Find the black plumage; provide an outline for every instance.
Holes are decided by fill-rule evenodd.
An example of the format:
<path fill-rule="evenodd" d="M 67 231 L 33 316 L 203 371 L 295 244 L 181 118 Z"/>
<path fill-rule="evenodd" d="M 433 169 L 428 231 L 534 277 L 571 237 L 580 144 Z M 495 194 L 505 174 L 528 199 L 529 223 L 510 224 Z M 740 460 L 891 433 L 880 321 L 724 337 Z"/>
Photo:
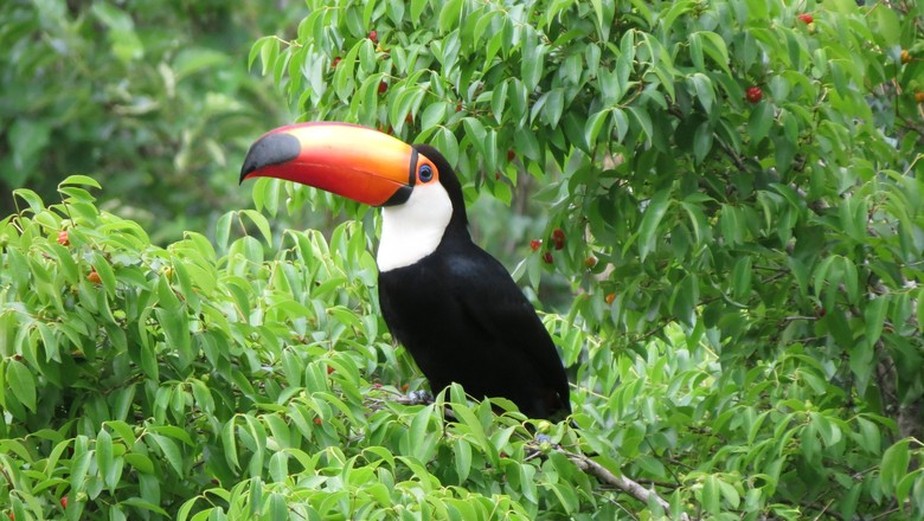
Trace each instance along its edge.
<path fill-rule="evenodd" d="M 379 299 L 384 318 L 394 337 L 406 347 L 436 392 L 455 381 L 474 397 L 503 397 L 511 400 L 530 418 L 557 418 L 570 413 L 568 381 L 554 344 L 533 308 L 501 263 L 474 243 L 470 237 L 461 186 L 451 168 L 439 152 L 429 146 L 417 145 L 418 151 L 436 164 L 440 174 L 440 181 L 453 203 L 452 217 L 436 250 L 414 264 L 379 273 Z"/>

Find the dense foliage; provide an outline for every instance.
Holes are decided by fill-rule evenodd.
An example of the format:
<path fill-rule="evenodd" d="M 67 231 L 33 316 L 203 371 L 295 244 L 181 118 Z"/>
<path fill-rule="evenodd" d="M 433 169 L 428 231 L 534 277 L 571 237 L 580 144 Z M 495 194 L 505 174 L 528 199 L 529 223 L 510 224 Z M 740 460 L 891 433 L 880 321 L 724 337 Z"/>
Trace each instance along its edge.
<path fill-rule="evenodd" d="M 227 172 L 236 168 L 239 155 L 245 152 L 254 129 L 279 123 L 286 117 L 284 104 L 269 82 L 257 79 L 247 71 L 245 57 L 253 40 L 264 31 L 286 26 L 300 10 L 299 2 L 279 2 L 283 9 L 266 10 L 256 5 L 235 5 L 214 1 L 119 2 L 46 0 L 40 1 L 11 0 L 0 3 L 0 93 L 0 172 L 0 211 L 4 216 L 13 210 L 10 189 L 27 186 L 46 197 L 54 197 L 56 184 L 69 173 L 91 173 L 107 186 L 104 205 L 139 220 L 158 242 L 181 237 L 183 229 L 203 229 L 222 213 L 221 208 L 244 202 L 227 178 Z"/>
<path fill-rule="evenodd" d="M 922 90 L 924 5 L 905 3 L 858 5 L 852 0 L 792 4 L 749 0 L 655 2 L 426 0 L 314 2 L 291 42 L 274 36 L 258 40 L 251 55 L 285 90 L 304 118 L 354 121 L 439 147 L 460 170 L 470 200 L 485 192 L 506 203 L 529 197 L 549 213 L 543 245 L 520 236 L 517 275 L 534 289 L 550 271 L 571 279 L 575 303 L 564 313 L 543 315 L 572 374 L 573 423 L 550 425 L 467 400 L 456 386 L 429 405 L 401 405 L 396 398 L 425 384 L 403 349 L 394 347 L 376 310 L 373 213 L 312 190 L 261 179 L 253 191 L 258 207 L 273 215 L 331 208 L 356 216 L 330 232 L 278 230 L 257 210 L 231 212 L 218 220 L 212 240 L 195 231 L 162 249 L 141 225 L 98 209 L 90 191 L 96 180 L 76 175 L 59 184 L 60 202 L 48 203 L 31 190 L 14 191 L 20 209 L 0 223 L 0 509 L 18 519 L 241 519 L 594 519 L 704 518 L 709 519 L 924 519 L 924 349 L 922 105 L 914 97 Z M 656 491 L 668 504 L 640 501 L 599 481 L 571 456 L 579 453 Z"/>

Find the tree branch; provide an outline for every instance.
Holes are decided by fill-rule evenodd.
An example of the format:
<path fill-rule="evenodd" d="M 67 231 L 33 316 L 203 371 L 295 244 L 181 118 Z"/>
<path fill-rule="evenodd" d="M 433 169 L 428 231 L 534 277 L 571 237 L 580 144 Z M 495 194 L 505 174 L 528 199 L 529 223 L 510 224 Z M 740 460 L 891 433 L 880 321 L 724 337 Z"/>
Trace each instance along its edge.
<path fill-rule="evenodd" d="M 555 449 L 567 457 L 579 468 L 586 473 L 593 476 L 603 483 L 613 486 L 627 493 L 640 501 L 647 503 L 653 499 L 659 505 L 666 511 L 670 512 L 670 504 L 653 490 L 647 489 L 639 483 L 625 476 L 617 476 L 601 465 L 583 454 L 573 453 L 558 447 Z M 685 513 L 680 513 L 679 521 L 689 521 L 692 519 Z"/>

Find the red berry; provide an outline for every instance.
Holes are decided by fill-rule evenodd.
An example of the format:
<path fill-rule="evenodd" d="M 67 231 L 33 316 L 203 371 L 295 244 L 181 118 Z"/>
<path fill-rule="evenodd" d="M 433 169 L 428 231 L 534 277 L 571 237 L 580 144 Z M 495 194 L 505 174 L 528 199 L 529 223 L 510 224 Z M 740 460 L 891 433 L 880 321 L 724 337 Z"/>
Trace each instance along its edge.
<path fill-rule="evenodd" d="M 383 94 L 387 91 L 388 87 L 388 86 L 387 82 L 383 80 L 384 81 L 381 81 L 378 87 L 378 93 Z"/>
<path fill-rule="evenodd" d="M 538 239 L 534 239 L 530 241 L 530 247 L 532 251 L 538 251 L 540 248 L 542 244 L 542 240 Z"/>
<path fill-rule="evenodd" d="M 335 372 L 335 368 L 331 366 L 327 366 L 327 374 L 329 375 Z"/>
<path fill-rule="evenodd" d="M 316 417 L 313 419 L 313 423 L 316 425 L 320 425 L 322 424 L 322 420 L 320 417 Z"/>
<path fill-rule="evenodd" d="M 613 303 L 616 297 L 615 293 L 609 293 L 605 295 L 604 299 L 607 304 L 610 305 Z"/>
<path fill-rule="evenodd" d="M 552 233 L 552 240 L 554 244 L 555 249 L 559 250 L 563 249 L 565 241 L 565 236 L 564 232 L 560 228 L 556 228 Z"/>
<path fill-rule="evenodd" d="M 68 505 L 68 495 L 67 497 L 66 495 L 61 497 L 60 502 L 61 506 L 66 509 Z"/>
<path fill-rule="evenodd" d="M 812 15 L 808 13 L 804 13 L 799 15 L 798 16 L 799 19 L 806 24 L 812 24 L 814 20 Z"/>
<path fill-rule="evenodd" d="M 543 255 L 543 261 L 547 264 L 552 264 L 553 262 L 553 256 L 551 252 L 552 251 L 546 251 Z"/>
<path fill-rule="evenodd" d="M 380 389 L 382 386 L 382 384 L 378 382 L 376 382 L 371 386 L 375 389 Z"/>
<path fill-rule="evenodd" d="M 101 278 L 100 276 L 96 270 L 92 270 L 87 276 L 87 280 L 95 284 L 100 284 L 101 282 Z"/>
<path fill-rule="evenodd" d="M 336 68 L 339 63 L 340 63 L 341 59 L 341 57 L 336 57 L 332 60 L 331 64 L 331 68 Z"/>
<path fill-rule="evenodd" d="M 58 243 L 63 246 L 68 246 L 69 244 L 69 240 L 68 231 L 66 230 L 61 230 L 58 235 L 57 240 Z"/>
<path fill-rule="evenodd" d="M 463 105 L 461 101 L 457 103 L 455 110 L 457 112 L 461 112 L 463 109 Z"/>
<path fill-rule="evenodd" d="M 373 43 L 378 43 L 378 38 L 377 31 L 373 30 L 369 32 L 368 37 Z"/>
<path fill-rule="evenodd" d="M 750 103 L 755 104 L 762 100 L 763 93 L 761 88 L 757 86 L 752 86 L 746 89 L 746 98 Z"/>
<path fill-rule="evenodd" d="M 515 159 L 516 155 L 515 151 L 512 149 L 508 149 L 507 154 L 507 158 L 508 162 L 511 161 L 513 161 Z"/>

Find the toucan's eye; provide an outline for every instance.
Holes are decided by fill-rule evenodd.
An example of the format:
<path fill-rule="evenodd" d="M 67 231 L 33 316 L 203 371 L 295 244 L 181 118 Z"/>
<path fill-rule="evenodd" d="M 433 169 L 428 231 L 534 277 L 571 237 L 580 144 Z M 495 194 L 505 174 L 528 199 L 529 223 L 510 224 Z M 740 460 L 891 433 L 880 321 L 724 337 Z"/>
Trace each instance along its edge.
<path fill-rule="evenodd" d="M 433 177 L 433 171 L 431 166 L 424 164 L 419 167 L 418 174 L 420 181 L 425 183 L 430 181 Z"/>

